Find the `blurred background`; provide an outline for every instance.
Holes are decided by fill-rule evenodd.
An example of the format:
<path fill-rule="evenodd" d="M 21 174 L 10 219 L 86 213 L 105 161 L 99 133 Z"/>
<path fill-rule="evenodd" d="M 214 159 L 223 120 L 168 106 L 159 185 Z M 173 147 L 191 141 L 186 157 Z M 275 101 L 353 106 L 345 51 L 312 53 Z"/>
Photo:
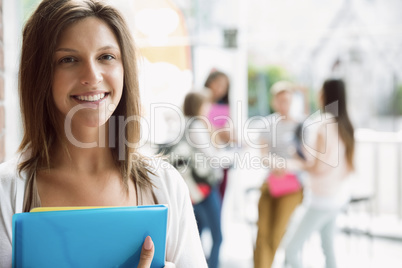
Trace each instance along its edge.
<path fill-rule="evenodd" d="M 395 0 L 178 0 L 114 0 L 109 2 L 121 10 L 129 23 L 138 49 L 139 78 L 145 117 L 149 123 L 143 134 L 148 145 L 166 141 L 177 126 L 176 120 L 185 96 L 190 90 L 201 90 L 208 75 L 213 69 L 227 73 L 230 80 L 230 112 L 236 129 L 241 129 L 247 118 L 271 114 L 269 89 L 272 84 L 281 79 L 289 80 L 306 87 L 308 94 L 296 96 L 293 114 L 297 115 L 303 108 L 304 98 L 308 98 L 310 111 L 317 110 L 317 93 L 326 77 L 337 77 L 345 80 L 347 87 L 348 107 L 352 122 L 356 129 L 355 137 L 357 142 L 354 196 L 356 200 L 339 218 L 336 245 L 340 267 L 402 267 L 402 15 L 402 1 Z M 0 162 L 13 156 L 19 144 L 22 134 L 19 111 L 17 79 L 22 28 L 26 19 L 40 1 L 36 0 L 2 0 L 0 4 Z M 256 229 L 258 188 L 264 179 L 263 171 L 249 167 L 231 170 L 222 212 L 223 243 L 221 253 L 221 267 L 253 267 L 252 254 Z M 303 250 L 305 267 L 323 267 L 323 259 L 318 240 L 312 237 Z M 280 251 L 275 261 L 276 267 L 282 267 Z M 207 248 L 209 234 L 202 238 Z"/>

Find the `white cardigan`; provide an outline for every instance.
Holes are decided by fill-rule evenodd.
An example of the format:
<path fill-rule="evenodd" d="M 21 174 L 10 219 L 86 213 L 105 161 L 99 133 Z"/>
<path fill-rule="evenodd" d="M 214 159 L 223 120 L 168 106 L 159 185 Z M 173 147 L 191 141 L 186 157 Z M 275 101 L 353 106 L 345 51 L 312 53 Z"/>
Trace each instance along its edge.
<path fill-rule="evenodd" d="M 159 204 L 168 204 L 168 220 L 167 233 L 166 260 L 175 264 L 177 268 L 184 267 L 207 267 L 197 228 L 192 205 L 189 196 L 188 190 L 180 174 L 170 165 L 160 159 L 154 158 L 151 165 L 156 176 L 149 174 L 152 182 L 155 186 L 153 190 Z M 0 267 L 5 268 L 11 267 L 12 261 L 12 216 L 16 213 L 21 213 L 23 208 L 23 203 L 26 178 L 23 173 L 20 177 L 17 172 L 17 168 L 18 158 L 7 161 L 0 165 Z"/>

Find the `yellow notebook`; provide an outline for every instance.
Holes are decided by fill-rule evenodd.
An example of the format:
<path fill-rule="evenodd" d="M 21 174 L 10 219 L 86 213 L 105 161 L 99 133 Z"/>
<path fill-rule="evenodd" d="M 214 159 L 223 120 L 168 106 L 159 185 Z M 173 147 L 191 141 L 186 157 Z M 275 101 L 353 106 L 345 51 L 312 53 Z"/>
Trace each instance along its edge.
<path fill-rule="evenodd" d="M 54 211 L 73 210 L 91 209 L 102 208 L 108 208 L 113 206 L 76 206 L 74 207 L 39 207 L 31 209 L 30 212 L 39 212 Z"/>

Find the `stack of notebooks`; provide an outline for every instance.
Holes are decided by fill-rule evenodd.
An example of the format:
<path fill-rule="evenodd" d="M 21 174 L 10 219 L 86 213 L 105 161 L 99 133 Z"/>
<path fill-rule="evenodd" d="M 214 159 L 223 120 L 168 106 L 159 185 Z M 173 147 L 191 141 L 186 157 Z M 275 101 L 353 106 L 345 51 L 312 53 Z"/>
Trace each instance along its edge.
<path fill-rule="evenodd" d="M 163 205 L 154 205 L 152 206 L 87 208 L 82 207 L 64 208 L 37 208 L 28 213 L 21 213 L 13 215 L 13 268 L 26 267 L 40 268 L 53 267 L 65 268 L 93 267 L 100 268 L 123 267 L 137 267 L 143 243 L 147 236 L 151 236 L 155 249 L 155 253 L 151 267 L 159 268 L 164 267 L 165 256 L 167 221 L 168 208 Z"/>

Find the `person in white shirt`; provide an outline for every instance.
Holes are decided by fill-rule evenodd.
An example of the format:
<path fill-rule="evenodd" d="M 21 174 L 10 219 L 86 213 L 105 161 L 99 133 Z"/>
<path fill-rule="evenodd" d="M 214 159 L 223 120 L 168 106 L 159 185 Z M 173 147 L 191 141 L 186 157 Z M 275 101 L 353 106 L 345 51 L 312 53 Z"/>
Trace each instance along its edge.
<path fill-rule="evenodd" d="M 134 120 L 141 115 L 135 50 L 129 29 L 120 13 L 114 8 L 102 2 L 93 0 L 43 0 L 24 26 L 19 78 L 19 91 L 24 133 L 17 158 L 0 165 L 0 267 L 9 268 L 12 264 L 12 216 L 16 213 L 29 211 L 35 207 L 90 206 L 133 206 L 160 203 L 167 204 L 169 209 L 166 256 L 166 267 L 207 267 L 197 230 L 195 219 L 187 188 L 178 172 L 170 166 L 158 166 L 156 159 L 147 159 L 137 151 L 140 133 L 140 120 Z M 150 267 L 154 252 L 152 238 L 148 236 L 143 243 L 139 268 Z"/>
<path fill-rule="evenodd" d="M 354 130 L 349 118 L 346 105 L 346 95 L 344 81 L 337 79 L 329 79 L 324 82 L 321 92 L 319 101 L 322 111 L 325 111 L 321 115 L 321 124 L 318 128 L 315 148 L 310 148 L 305 143 L 304 147 L 306 154 L 312 156 L 306 161 L 300 164 L 310 175 L 310 189 L 311 195 L 310 202 L 306 204 L 306 210 L 300 221 L 295 228 L 294 232 L 289 239 L 285 247 L 286 257 L 286 263 L 293 268 L 302 267 L 302 262 L 300 253 L 304 243 L 311 235 L 314 231 L 318 231 L 320 235 L 322 246 L 326 261 L 326 267 L 336 267 L 336 262 L 333 239 L 337 215 L 350 199 L 350 181 L 349 176 L 354 168 L 353 158 L 354 156 Z"/>

